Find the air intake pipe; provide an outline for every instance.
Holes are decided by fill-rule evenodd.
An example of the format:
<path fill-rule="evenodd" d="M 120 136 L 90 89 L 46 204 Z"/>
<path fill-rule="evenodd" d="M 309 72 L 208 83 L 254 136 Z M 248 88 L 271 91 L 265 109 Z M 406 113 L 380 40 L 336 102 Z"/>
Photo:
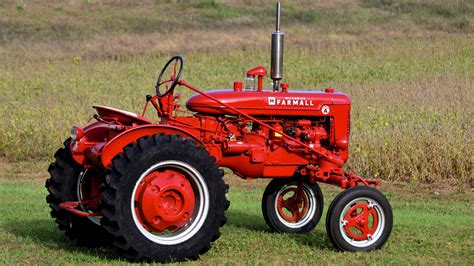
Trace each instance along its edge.
<path fill-rule="evenodd" d="M 283 77 L 283 60 L 284 38 L 284 33 L 280 31 L 280 2 L 278 2 L 276 6 L 276 31 L 272 33 L 272 37 L 271 60 L 271 78 L 273 81 L 273 91 L 279 91 L 280 81 Z"/>

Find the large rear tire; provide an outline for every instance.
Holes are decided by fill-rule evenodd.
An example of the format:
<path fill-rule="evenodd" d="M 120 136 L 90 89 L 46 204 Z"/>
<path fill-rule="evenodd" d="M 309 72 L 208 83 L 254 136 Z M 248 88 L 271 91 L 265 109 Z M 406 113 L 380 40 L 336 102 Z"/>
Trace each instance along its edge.
<path fill-rule="evenodd" d="M 168 135 L 161 134 L 141 138 L 136 142 L 125 147 L 124 152 L 114 158 L 101 192 L 102 199 L 101 210 L 104 216 L 102 223 L 115 237 L 114 243 L 129 259 L 164 262 L 194 259 L 209 249 L 212 242 L 220 237 L 219 227 L 224 225 L 227 219 L 224 213 L 229 204 L 225 196 L 227 188 L 222 179 L 222 172 L 218 168 L 214 160 L 203 147 L 197 146 L 192 140 L 184 139 L 177 135 Z"/>
<path fill-rule="evenodd" d="M 67 237 L 71 239 L 73 245 L 80 246 L 95 246 L 107 244 L 110 239 L 110 235 L 105 229 L 101 227 L 98 220 L 93 217 L 81 217 L 70 213 L 64 210 L 59 208 L 59 204 L 63 202 L 76 201 L 81 201 L 81 192 L 89 191 L 85 186 L 83 191 L 81 179 L 83 180 L 85 172 L 72 158 L 69 151 L 70 139 L 64 141 L 64 147 L 59 149 L 54 156 L 56 160 L 49 166 L 48 171 L 51 177 L 46 180 L 45 186 L 48 190 L 48 194 L 46 200 L 51 209 L 51 215 L 55 220 L 60 230 L 64 230 Z"/>
<path fill-rule="evenodd" d="M 323 196 L 320 188 L 317 183 L 312 184 L 306 181 L 302 181 L 303 189 L 302 202 L 299 203 L 295 201 L 298 182 L 300 181 L 298 177 L 294 177 L 289 179 L 274 179 L 270 181 L 266 188 L 262 198 L 262 210 L 264 218 L 268 226 L 273 232 L 284 233 L 302 233 L 311 231 L 319 223 L 323 210 Z"/>

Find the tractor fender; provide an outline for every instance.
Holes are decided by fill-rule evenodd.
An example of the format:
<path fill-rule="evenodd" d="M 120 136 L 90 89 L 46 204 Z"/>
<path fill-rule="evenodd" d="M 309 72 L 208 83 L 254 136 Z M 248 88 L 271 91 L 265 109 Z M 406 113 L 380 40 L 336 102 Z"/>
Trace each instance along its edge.
<path fill-rule="evenodd" d="M 103 148 L 101 154 L 101 159 L 102 165 L 106 168 L 110 166 L 114 157 L 118 154 L 122 152 L 125 147 L 129 144 L 135 142 L 140 138 L 146 136 L 151 136 L 157 134 L 163 133 L 168 135 L 175 134 L 179 135 L 185 139 L 188 138 L 196 141 L 197 145 L 203 145 L 200 139 L 186 131 L 174 126 L 166 125 L 149 124 L 135 127 L 120 134 L 111 139 Z"/>

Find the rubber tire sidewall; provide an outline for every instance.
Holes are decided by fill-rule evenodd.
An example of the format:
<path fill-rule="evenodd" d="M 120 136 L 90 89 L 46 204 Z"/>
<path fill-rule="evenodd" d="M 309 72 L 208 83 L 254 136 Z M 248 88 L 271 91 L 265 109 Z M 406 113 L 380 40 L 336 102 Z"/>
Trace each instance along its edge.
<path fill-rule="evenodd" d="M 51 215 L 55 220 L 60 230 L 65 230 L 65 234 L 73 241 L 72 244 L 76 246 L 97 246 L 107 244 L 110 239 L 110 234 L 102 227 L 92 222 L 89 218 L 77 216 L 59 208 L 59 204 L 63 202 L 78 201 L 77 186 L 82 167 L 73 160 L 70 154 L 70 138 L 64 142 L 64 148 L 59 149 L 55 154 L 56 161 L 50 165 L 49 169 L 50 177 L 46 182 L 45 186 L 49 193 L 46 199 L 51 209 Z"/>
<path fill-rule="evenodd" d="M 171 261 L 180 261 L 186 259 L 193 259 L 210 248 L 210 243 L 220 235 L 219 228 L 223 222 L 226 203 L 224 183 L 221 178 L 221 174 L 214 161 L 202 147 L 198 147 L 190 140 L 184 140 L 176 135 L 169 136 L 160 134 L 154 136 L 157 142 L 155 147 L 151 146 L 150 137 L 141 138 L 137 144 L 129 145 L 124 150 L 126 154 L 115 158 L 113 162 L 115 170 L 106 179 L 117 179 L 116 174 L 120 173 L 120 182 L 116 184 L 115 213 L 111 218 L 123 232 L 118 240 L 124 239 L 126 243 L 118 243 L 119 248 L 124 244 L 126 248 L 129 247 L 127 257 L 136 260 L 146 260 L 166 262 Z M 132 216 L 131 203 L 131 197 L 137 181 L 144 172 L 156 163 L 169 160 L 181 161 L 196 169 L 202 176 L 209 192 L 209 210 L 204 222 L 198 232 L 189 239 L 181 243 L 173 245 L 158 244 L 144 236 L 137 227 Z M 192 149 L 202 149 L 200 152 Z M 171 138 L 170 143 L 165 140 Z M 119 169 L 124 166 L 128 169 Z"/>
<path fill-rule="evenodd" d="M 317 203 L 316 209 L 313 216 L 308 223 L 302 226 L 297 228 L 293 228 L 289 227 L 282 223 L 277 216 L 277 210 L 274 208 L 277 195 L 281 188 L 289 183 L 298 182 L 300 178 L 296 178 L 284 179 L 272 179 L 267 186 L 263 195 L 262 200 L 262 211 L 265 221 L 269 227 L 271 231 L 281 233 L 303 233 L 308 232 L 314 229 L 319 222 L 321 218 L 323 212 L 324 206 L 324 201 L 322 191 L 317 183 L 312 184 L 306 181 L 304 181 L 308 188 L 312 190 L 315 195 Z"/>
<path fill-rule="evenodd" d="M 393 216 L 392 209 L 386 197 L 378 190 L 371 187 L 361 186 L 357 186 L 348 189 L 340 193 L 333 201 L 329 208 L 327 216 L 326 225 L 327 232 L 330 239 L 333 244 L 338 250 L 354 252 L 361 251 L 369 251 L 381 248 L 387 241 L 391 233 L 393 225 Z M 346 205 L 356 198 L 369 198 L 378 202 L 381 207 L 384 214 L 385 222 L 384 228 L 382 234 L 378 240 L 369 246 L 365 247 L 356 247 L 348 243 L 343 237 L 339 227 L 340 225 L 340 216 Z"/>

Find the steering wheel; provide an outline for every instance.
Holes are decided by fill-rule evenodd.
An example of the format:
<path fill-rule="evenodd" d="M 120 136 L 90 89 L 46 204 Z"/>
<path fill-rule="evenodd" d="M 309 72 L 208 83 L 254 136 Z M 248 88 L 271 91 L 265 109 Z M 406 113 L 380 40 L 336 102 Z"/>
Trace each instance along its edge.
<path fill-rule="evenodd" d="M 158 77 L 155 87 L 156 91 L 156 95 L 160 97 L 163 97 L 167 95 L 174 90 L 174 89 L 178 83 L 179 80 L 182 72 L 183 66 L 183 58 L 179 55 L 177 55 L 173 57 L 165 64 Z M 174 61 L 174 69 L 173 76 L 168 80 L 162 81 L 162 78 L 167 69 Z M 169 83 L 167 82 L 172 82 L 169 88 L 162 94 L 159 89 L 159 88 L 162 84 Z M 177 72 L 177 66 L 179 62 L 179 69 Z"/>

